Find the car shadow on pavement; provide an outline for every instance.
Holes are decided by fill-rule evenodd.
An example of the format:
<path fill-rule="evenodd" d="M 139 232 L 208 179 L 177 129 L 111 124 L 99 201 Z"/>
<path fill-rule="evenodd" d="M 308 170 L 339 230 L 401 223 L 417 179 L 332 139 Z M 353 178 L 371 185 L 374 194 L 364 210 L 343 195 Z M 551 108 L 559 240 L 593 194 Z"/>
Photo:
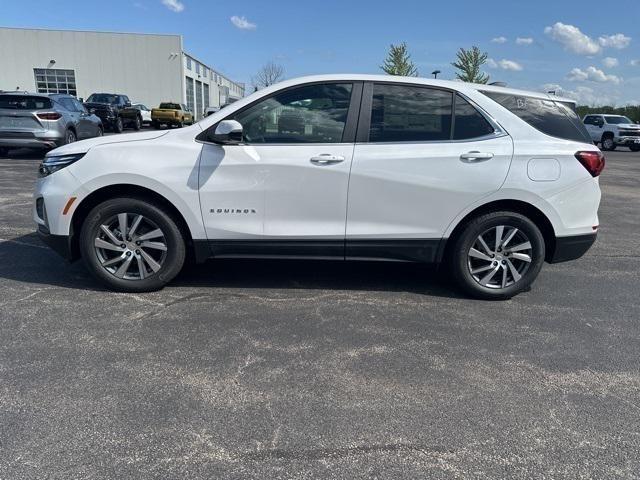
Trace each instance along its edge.
<path fill-rule="evenodd" d="M 168 287 L 262 289 L 295 289 L 405 292 L 447 298 L 463 298 L 436 267 L 417 264 L 386 262 L 357 262 L 293 260 L 218 259 L 196 265 L 188 264 L 174 281 Z M 107 291 L 102 285 L 91 277 L 80 261 L 69 264 L 42 243 L 34 233 L 10 239 L 0 239 L 0 281 L 5 280 L 83 290 Z"/>

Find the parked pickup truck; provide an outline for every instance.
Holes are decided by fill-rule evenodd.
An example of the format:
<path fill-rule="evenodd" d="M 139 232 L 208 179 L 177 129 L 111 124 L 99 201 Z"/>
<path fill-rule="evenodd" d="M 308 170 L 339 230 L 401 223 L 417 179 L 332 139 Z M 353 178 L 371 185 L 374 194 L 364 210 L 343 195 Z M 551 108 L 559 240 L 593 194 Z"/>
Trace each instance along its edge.
<path fill-rule="evenodd" d="M 194 119 L 192 114 L 184 104 L 168 102 L 159 104 L 159 108 L 155 108 L 151 110 L 152 126 L 157 129 L 166 124 L 168 127 L 175 126 L 181 127 L 187 124 L 193 124 Z"/>
<path fill-rule="evenodd" d="M 595 144 L 601 143 L 602 150 L 613 151 L 618 146 L 626 146 L 635 152 L 640 151 L 640 125 L 636 124 L 626 116 L 603 114 L 591 114 L 584 117 L 583 122 Z"/>
<path fill-rule="evenodd" d="M 140 111 L 132 107 L 128 96 L 120 94 L 102 93 L 92 93 L 88 98 L 84 105 L 87 110 L 100 118 L 105 128 L 109 129 L 116 133 L 121 133 L 125 128 L 129 127 L 135 130 L 140 130 L 143 122 Z"/>

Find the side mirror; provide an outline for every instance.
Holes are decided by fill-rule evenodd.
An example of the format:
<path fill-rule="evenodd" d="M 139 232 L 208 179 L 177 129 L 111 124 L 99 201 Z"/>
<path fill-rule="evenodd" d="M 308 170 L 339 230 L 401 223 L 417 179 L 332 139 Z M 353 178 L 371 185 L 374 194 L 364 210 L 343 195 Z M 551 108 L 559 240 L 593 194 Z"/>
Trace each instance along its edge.
<path fill-rule="evenodd" d="M 131 102 L 127 101 L 127 103 L 126 101 L 124 105 L 126 108 L 130 108 L 132 106 Z"/>
<path fill-rule="evenodd" d="M 242 143 L 243 137 L 243 128 L 241 124 L 234 120 L 224 120 L 219 123 L 216 128 L 214 133 L 209 135 L 209 139 L 211 142 L 225 145 L 236 145 Z"/>
<path fill-rule="evenodd" d="M 80 103 L 84 103 L 84 99 L 81 97 L 78 99 Z"/>

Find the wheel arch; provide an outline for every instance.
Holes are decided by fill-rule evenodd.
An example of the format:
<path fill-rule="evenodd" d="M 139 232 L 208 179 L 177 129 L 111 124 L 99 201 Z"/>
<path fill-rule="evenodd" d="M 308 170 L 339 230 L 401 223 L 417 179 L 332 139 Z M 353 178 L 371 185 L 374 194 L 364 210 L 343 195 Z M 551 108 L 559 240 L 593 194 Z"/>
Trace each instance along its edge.
<path fill-rule="evenodd" d="M 154 204 L 159 205 L 173 218 L 184 237 L 189 254 L 197 261 L 201 261 L 209 257 L 208 252 L 204 251 L 201 244 L 194 241 L 192 232 L 184 216 L 176 206 L 162 194 L 143 186 L 132 184 L 113 184 L 99 188 L 84 198 L 74 210 L 69 230 L 70 242 L 70 251 L 71 261 L 80 258 L 79 240 L 81 228 L 89 213 L 95 206 L 111 198 L 124 197 L 132 197 L 147 200 L 151 200 Z"/>
<path fill-rule="evenodd" d="M 446 242 L 442 251 L 442 257 L 446 258 L 449 250 L 466 225 L 473 219 L 481 215 L 497 211 L 512 211 L 525 216 L 531 220 L 540 230 L 544 239 L 545 245 L 545 260 L 548 261 L 553 257 L 556 245 L 556 235 L 553 225 L 547 216 L 538 208 L 530 203 L 524 201 L 511 199 L 500 199 L 479 206 L 465 215 L 457 224 L 453 229 Z"/>

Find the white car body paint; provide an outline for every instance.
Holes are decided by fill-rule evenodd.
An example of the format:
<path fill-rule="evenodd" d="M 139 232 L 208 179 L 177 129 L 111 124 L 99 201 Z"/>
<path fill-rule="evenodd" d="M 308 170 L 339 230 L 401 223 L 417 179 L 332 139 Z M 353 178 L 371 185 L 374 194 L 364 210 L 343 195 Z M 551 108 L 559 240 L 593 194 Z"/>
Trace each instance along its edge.
<path fill-rule="evenodd" d="M 361 75 L 324 75 L 286 81 L 261 90 L 226 107 L 195 124 L 178 130 L 143 132 L 86 140 L 55 149 L 48 156 L 86 153 L 81 160 L 37 182 L 35 197 L 44 197 L 47 214 L 47 227 L 52 235 L 69 235 L 73 213 L 86 197 L 96 190 L 113 185 L 126 184 L 147 188 L 165 197 L 182 215 L 194 240 L 249 239 L 447 239 L 461 220 L 478 207 L 497 200 L 517 200 L 535 206 L 549 219 L 557 237 L 590 234 L 598 223 L 597 212 L 600 199 L 599 183 L 575 158 L 576 151 L 599 151 L 595 145 L 553 138 L 537 130 L 480 92 L 489 90 L 548 99 L 548 95 L 496 87 L 427 79 Z M 213 145 L 195 141 L 200 133 L 253 102 L 282 89 L 306 83 L 335 81 L 398 82 L 451 89 L 461 93 L 503 130 L 505 134 L 467 141 L 382 144 L 354 143 L 287 145 Z M 462 162 L 459 155 L 474 151 L 491 153 L 493 158 L 479 162 Z M 310 158 L 329 154 L 345 159 L 339 163 L 323 166 L 310 163 Z M 61 213 L 70 197 L 77 197 L 67 215 Z M 544 166 L 529 168 L 533 159 L 545 159 Z M 554 161 L 559 167 L 550 174 L 545 162 Z M 35 221 L 43 226 L 44 222 L 34 211 Z M 234 216 L 223 211 L 240 210 Z"/>

